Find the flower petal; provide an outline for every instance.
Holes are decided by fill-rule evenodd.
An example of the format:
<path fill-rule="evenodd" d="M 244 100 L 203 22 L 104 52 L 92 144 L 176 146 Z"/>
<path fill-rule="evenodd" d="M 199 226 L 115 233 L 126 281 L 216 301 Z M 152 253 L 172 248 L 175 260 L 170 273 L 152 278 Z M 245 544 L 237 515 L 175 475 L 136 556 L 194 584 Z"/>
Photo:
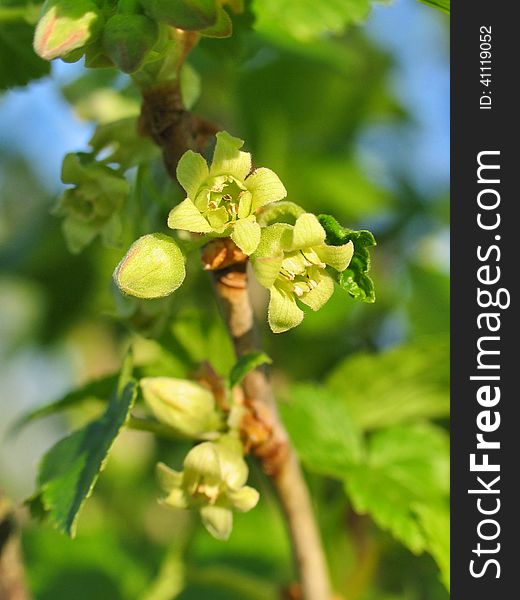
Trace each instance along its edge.
<path fill-rule="evenodd" d="M 258 168 L 246 179 L 245 183 L 248 189 L 252 193 L 253 199 L 252 205 L 253 211 L 267 204 L 281 200 L 287 196 L 287 191 L 279 178 L 272 170 L 265 168 Z"/>
<path fill-rule="evenodd" d="M 247 217 L 251 215 L 252 209 L 252 197 L 251 192 L 245 190 L 240 193 L 239 197 L 238 218 L 242 219 Z"/>
<path fill-rule="evenodd" d="M 229 215 L 225 207 L 222 206 L 216 209 L 208 211 L 207 218 L 213 230 L 220 232 L 223 230 L 230 219 Z"/>
<path fill-rule="evenodd" d="M 326 264 L 334 268 L 339 272 L 343 272 L 349 265 L 354 252 L 354 246 L 351 240 L 346 244 L 339 246 L 334 246 L 324 245 L 314 248 L 314 249 L 321 260 Z"/>
<path fill-rule="evenodd" d="M 161 500 L 161 504 L 165 504 L 171 507 L 185 509 L 190 506 L 189 499 L 183 490 L 179 488 L 173 488 L 165 498 Z"/>
<path fill-rule="evenodd" d="M 178 163 L 176 171 L 177 179 L 186 192 L 189 198 L 194 200 L 198 191 L 202 185 L 209 176 L 209 169 L 205 160 L 201 155 L 188 149 L 181 158 Z"/>
<path fill-rule="evenodd" d="M 331 276 L 327 272 L 322 272 L 315 288 L 308 292 L 303 294 L 299 299 L 300 301 L 308 306 L 315 311 L 319 310 L 331 297 L 334 291 L 334 282 Z"/>
<path fill-rule="evenodd" d="M 278 256 L 288 249 L 292 240 L 293 227 L 284 223 L 278 223 L 262 228 L 261 239 L 256 252 L 254 256 L 263 257 Z"/>
<path fill-rule="evenodd" d="M 281 333 L 295 327 L 301 323 L 304 317 L 303 311 L 299 308 L 293 295 L 280 289 L 275 284 L 271 289 L 271 294 L 268 312 L 268 321 L 271 328 L 274 333 Z"/>
<path fill-rule="evenodd" d="M 232 531 L 233 519 L 232 511 L 230 509 L 218 506 L 205 506 L 200 509 L 200 513 L 203 524 L 211 535 L 212 535 L 217 539 L 224 541 L 228 539 Z"/>
<path fill-rule="evenodd" d="M 191 200 L 187 198 L 171 210 L 168 217 L 168 226 L 172 229 L 178 229 L 185 230 L 196 233 L 208 233 L 212 231 L 212 229 L 210 225 L 202 215 Z"/>
<path fill-rule="evenodd" d="M 300 249 L 324 244 L 326 235 L 325 231 L 314 214 L 309 213 L 305 213 L 298 217 L 294 226 L 292 246 L 292 249 Z"/>
<path fill-rule="evenodd" d="M 252 265 L 257 281 L 265 288 L 270 289 L 279 275 L 283 260 L 283 254 L 276 256 L 263 256 L 256 258 L 252 261 Z"/>
<path fill-rule="evenodd" d="M 247 255 L 252 254 L 256 249 L 260 241 L 261 229 L 257 223 L 255 218 L 253 216 L 246 219 L 238 219 L 235 223 L 231 234 L 231 238 L 240 249 Z"/>
<path fill-rule="evenodd" d="M 210 175 L 214 176 L 221 175 L 231 175 L 240 181 L 243 181 L 251 169 L 251 154 L 239 150 L 245 144 L 242 140 L 233 137 L 225 131 L 216 134 L 217 141 L 210 170 Z"/>
<path fill-rule="evenodd" d="M 175 488 L 180 487 L 182 483 L 183 475 L 182 473 L 174 470 L 169 467 L 161 462 L 156 465 L 156 472 L 160 487 L 165 491 L 168 492 Z"/>
<path fill-rule="evenodd" d="M 242 512 L 247 512 L 256 506 L 259 500 L 259 492 L 255 489 L 249 486 L 245 486 L 237 490 L 232 490 L 227 493 L 227 498 L 235 510 Z"/>

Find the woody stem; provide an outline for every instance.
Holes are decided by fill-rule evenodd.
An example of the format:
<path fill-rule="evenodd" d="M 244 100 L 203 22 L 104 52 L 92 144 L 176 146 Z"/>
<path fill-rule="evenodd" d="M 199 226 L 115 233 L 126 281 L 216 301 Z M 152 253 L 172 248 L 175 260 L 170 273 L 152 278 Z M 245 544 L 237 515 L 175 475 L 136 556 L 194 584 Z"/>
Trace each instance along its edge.
<path fill-rule="evenodd" d="M 286 517 L 302 594 L 303 600 L 331 600 L 331 591 L 324 553 L 308 489 L 295 452 L 279 417 L 271 385 L 264 369 L 259 368 L 250 372 L 244 379 L 243 386 L 249 406 L 270 431 L 268 443 L 256 449 L 256 454 L 265 470 L 271 477 Z M 238 357 L 258 348 L 254 316 L 249 295 L 246 261 L 213 272 L 214 288 L 224 314 L 224 318 Z"/>

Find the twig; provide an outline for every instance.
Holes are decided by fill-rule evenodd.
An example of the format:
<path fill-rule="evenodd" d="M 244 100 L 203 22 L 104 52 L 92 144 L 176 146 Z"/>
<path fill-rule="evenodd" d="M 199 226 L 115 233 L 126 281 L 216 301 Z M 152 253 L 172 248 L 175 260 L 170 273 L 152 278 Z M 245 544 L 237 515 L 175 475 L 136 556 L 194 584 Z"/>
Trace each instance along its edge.
<path fill-rule="evenodd" d="M 10 508 L 6 500 L 0 496 L 0 600 L 30 600 L 30 596 L 26 586 L 24 569 L 21 555 L 21 551 L 18 537 L 16 531 L 16 525 Z"/>
<path fill-rule="evenodd" d="M 265 471 L 271 476 L 286 517 L 292 543 L 303 600 L 331 600 L 330 584 L 324 554 L 308 490 L 298 460 L 279 417 L 271 386 L 264 368 L 257 368 L 245 377 L 243 387 L 248 404 L 258 422 L 262 424 L 266 435 L 252 446 L 252 451 L 260 460 Z M 248 290 L 247 263 L 243 261 L 212 273 L 215 291 L 223 310 L 225 321 L 238 357 L 258 348 L 254 317 Z"/>

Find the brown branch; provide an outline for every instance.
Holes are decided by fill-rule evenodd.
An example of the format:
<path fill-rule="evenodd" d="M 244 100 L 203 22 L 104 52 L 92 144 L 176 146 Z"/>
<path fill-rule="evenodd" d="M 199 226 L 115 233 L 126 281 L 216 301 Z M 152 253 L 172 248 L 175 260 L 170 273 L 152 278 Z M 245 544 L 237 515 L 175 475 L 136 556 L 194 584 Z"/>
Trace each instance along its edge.
<path fill-rule="evenodd" d="M 258 368 L 247 375 L 243 383 L 246 402 L 251 412 L 244 424 L 245 435 L 252 452 L 260 461 L 265 471 L 271 476 L 286 517 L 294 552 L 301 588 L 301 597 L 305 600 L 330 600 L 331 592 L 326 563 L 309 493 L 298 460 L 279 417 L 271 386 L 264 368 Z M 214 287 L 223 311 L 225 320 L 238 357 L 259 347 L 256 332 L 253 312 L 249 295 L 246 258 L 239 262 L 212 272 Z M 234 251 L 231 240 L 219 240 L 218 244 L 226 243 L 230 249 L 230 253 Z M 203 258 L 212 253 L 207 249 Z M 208 269 L 207 259 L 203 265 Z"/>
<path fill-rule="evenodd" d="M 324 554 L 307 487 L 295 453 L 279 418 L 274 397 L 265 370 L 258 367 L 244 378 L 243 387 L 249 413 L 243 425 L 245 446 L 259 459 L 264 469 L 271 477 L 285 513 L 294 552 L 303 600 L 331 600 L 330 586 Z M 150 136 L 162 149 L 165 164 L 170 176 L 175 179 L 177 162 L 186 149 L 202 151 L 210 136 L 216 132 L 215 126 L 185 111 L 178 82 L 168 82 L 143 90 L 143 102 L 139 124 L 141 134 Z M 214 241 L 205 248 L 203 259 L 205 269 L 212 270 L 215 291 L 224 313 L 226 324 L 238 357 L 258 348 L 252 306 L 249 297 L 247 275 L 247 256 L 243 255 L 230 239 Z"/>
<path fill-rule="evenodd" d="M 14 518 L 8 503 L 4 498 L 0 497 L 0 600 L 29 600 L 30 596 L 25 581 L 25 576 L 21 553 L 20 545 Z"/>

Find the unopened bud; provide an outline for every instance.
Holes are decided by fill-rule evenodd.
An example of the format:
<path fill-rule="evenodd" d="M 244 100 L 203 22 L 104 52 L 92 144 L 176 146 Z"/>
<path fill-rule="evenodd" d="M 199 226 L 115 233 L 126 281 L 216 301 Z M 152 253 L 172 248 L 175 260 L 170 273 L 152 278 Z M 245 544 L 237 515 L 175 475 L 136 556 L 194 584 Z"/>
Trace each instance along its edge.
<path fill-rule="evenodd" d="M 115 270 L 114 279 L 119 288 L 126 294 L 140 298 L 151 299 L 167 296 L 180 287 L 185 277 L 185 267 L 183 254 L 173 239 L 163 234 L 156 233 L 146 235 L 138 239 L 130 248 Z"/>
<path fill-rule="evenodd" d="M 183 435 L 198 439 L 203 439 L 215 436 L 220 423 L 220 419 L 216 409 L 214 396 L 210 391 L 195 382 L 167 377 L 152 377 L 141 379 L 140 384 L 145 401 L 158 420 L 171 427 Z"/>
<path fill-rule="evenodd" d="M 102 45 L 104 49 L 116 66 L 126 73 L 135 72 L 141 65 L 149 52 L 155 44 L 158 38 L 158 28 L 155 22 L 143 15 L 134 15 L 116 14 L 108 20 L 103 31 Z"/>
<path fill-rule="evenodd" d="M 95 39 L 100 32 L 103 24 L 103 19 L 96 4 L 90 0 L 47 0 L 43 5 L 40 19 L 36 28 L 33 46 L 36 53 L 42 58 L 48 60 L 68 55 L 74 50 L 81 48 Z"/>

